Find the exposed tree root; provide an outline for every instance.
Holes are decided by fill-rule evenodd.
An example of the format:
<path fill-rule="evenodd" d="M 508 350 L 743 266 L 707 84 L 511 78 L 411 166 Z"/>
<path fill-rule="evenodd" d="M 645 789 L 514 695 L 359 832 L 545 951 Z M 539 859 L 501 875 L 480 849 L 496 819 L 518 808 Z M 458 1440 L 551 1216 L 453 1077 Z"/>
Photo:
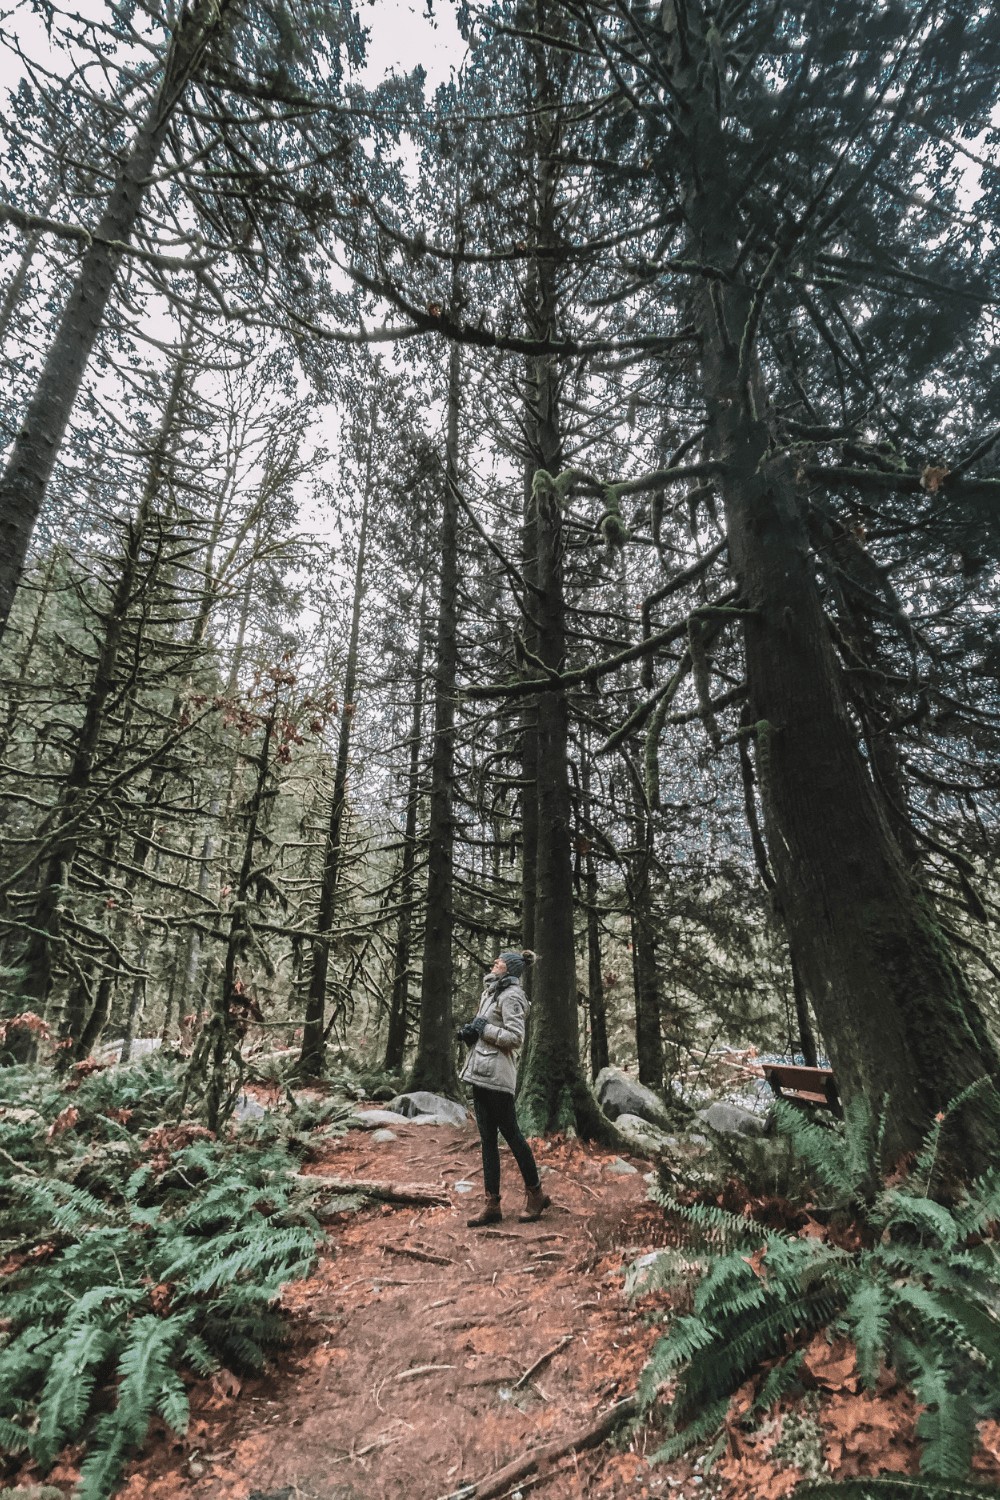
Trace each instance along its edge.
<path fill-rule="evenodd" d="M 614 1406 L 587 1427 L 566 1438 L 556 1440 L 509 1464 L 494 1474 L 442 1497 L 441 1500 L 495 1500 L 518 1481 L 527 1478 L 544 1466 L 552 1463 L 569 1453 L 574 1453 L 598 1445 L 637 1414 L 637 1402 L 632 1398 L 627 1398 Z"/>
<path fill-rule="evenodd" d="M 395 1203 L 428 1207 L 447 1206 L 451 1200 L 446 1193 L 426 1185 L 398 1183 L 358 1178 L 321 1176 L 296 1173 L 293 1180 L 318 1191 L 346 1195 L 357 1195 Z M 322 1218 L 322 1207 L 317 1217 Z"/>

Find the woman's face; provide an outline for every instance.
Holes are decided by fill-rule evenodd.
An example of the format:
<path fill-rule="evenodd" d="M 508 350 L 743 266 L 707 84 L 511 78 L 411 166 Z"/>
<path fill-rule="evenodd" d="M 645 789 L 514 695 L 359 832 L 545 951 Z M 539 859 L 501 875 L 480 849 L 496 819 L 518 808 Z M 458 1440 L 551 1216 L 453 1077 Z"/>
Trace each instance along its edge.
<path fill-rule="evenodd" d="M 507 971 L 507 966 L 505 962 L 502 958 L 497 958 L 492 966 L 491 973 L 499 977 L 506 975 Z"/>

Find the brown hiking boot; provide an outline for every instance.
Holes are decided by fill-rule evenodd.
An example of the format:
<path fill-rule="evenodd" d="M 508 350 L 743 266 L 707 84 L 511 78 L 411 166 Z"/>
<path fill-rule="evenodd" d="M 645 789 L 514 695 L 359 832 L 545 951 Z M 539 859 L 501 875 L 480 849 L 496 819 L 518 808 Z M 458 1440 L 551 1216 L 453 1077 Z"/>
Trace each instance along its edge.
<path fill-rule="evenodd" d="M 540 1185 L 526 1189 L 525 1210 L 519 1216 L 519 1222 L 534 1222 L 540 1218 L 544 1210 L 550 1206 L 551 1201 Z"/>
<path fill-rule="evenodd" d="M 499 1196 L 487 1193 L 484 1202 L 484 1206 L 480 1214 L 467 1220 L 467 1227 L 473 1228 L 478 1227 L 484 1227 L 502 1222 L 501 1200 Z"/>

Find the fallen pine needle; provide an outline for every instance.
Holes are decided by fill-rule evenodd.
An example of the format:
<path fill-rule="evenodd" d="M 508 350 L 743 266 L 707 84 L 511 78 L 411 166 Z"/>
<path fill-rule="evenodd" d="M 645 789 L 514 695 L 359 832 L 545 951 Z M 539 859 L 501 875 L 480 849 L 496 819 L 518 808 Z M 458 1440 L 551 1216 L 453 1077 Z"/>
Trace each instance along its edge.
<path fill-rule="evenodd" d="M 456 1367 L 451 1364 L 428 1364 L 400 1371 L 396 1376 L 396 1380 L 404 1380 L 434 1372 L 452 1370 Z"/>

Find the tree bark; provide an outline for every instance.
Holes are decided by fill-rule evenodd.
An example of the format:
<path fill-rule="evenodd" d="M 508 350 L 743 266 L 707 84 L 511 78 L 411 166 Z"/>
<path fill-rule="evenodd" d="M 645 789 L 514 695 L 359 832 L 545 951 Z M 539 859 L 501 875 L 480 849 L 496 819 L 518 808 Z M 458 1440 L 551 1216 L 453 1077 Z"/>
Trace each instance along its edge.
<path fill-rule="evenodd" d="M 386 1071 L 398 1071 L 403 1066 L 407 1032 L 413 923 L 412 905 L 416 888 L 417 828 L 420 793 L 420 757 L 422 738 L 425 651 L 427 626 L 425 584 L 421 596 L 418 648 L 414 671 L 413 702 L 408 766 L 406 811 L 399 888 L 400 909 L 394 950 L 392 987 L 384 1064 Z"/>
<path fill-rule="evenodd" d="M 578 1025 L 567 701 L 564 692 L 554 691 L 537 694 L 534 723 L 535 853 L 534 946 L 539 956 L 533 979 L 531 1028 L 521 1073 L 517 1107 L 525 1128 L 535 1134 L 571 1127 L 588 1136 L 603 1133 L 601 1113 L 581 1069 Z M 562 469 L 563 449 L 559 409 L 559 373 L 553 356 L 537 356 L 529 361 L 524 427 L 535 472 L 529 496 L 525 535 L 534 542 L 535 555 L 526 559 L 526 577 L 533 582 L 525 601 L 534 652 L 546 666 L 561 670 L 565 667 L 566 627 Z M 549 73 L 546 53 L 533 43 L 529 53 L 535 106 L 532 131 L 533 200 L 529 242 L 538 252 L 550 252 L 557 244 L 560 126 L 557 83 Z M 530 336 L 547 340 L 556 332 L 559 296 L 555 263 L 547 253 L 530 259 L 525 300 Z M 544 4 L 535 5 L 539 29 L 544 30 Z"/>
<path fill-rule="evenodd" d="M 417 1051 L 409 1077 L 409 1087 L 452 1095 L 459 1092 L 453 1029 L 454 818 L 454 760 L 455 704 L 458 663 L 458 480 L 461 350 L 457 342 L 450 349 L 447 400 L 446 467 L 439 539 L 441 556 L 435 664 L 434 723 L 428 837 L 428 868 Z"/>
<path fill-rule="evenodd" d="M 858 747 L 827 626 L 792 465 L 771 439 L 767 392 L 753 349 L 753 288 L 743 282 L 706 280 L 692 298 L 711 453 L 723 466 L 720 481 L 732 564 L 746 610 L 743 633 L 765 830 L 790 941 L 816 1012 L 846 1106 L 885 1107 L 884 1159 L 890 1163 L 919 1145 L 932 1119 L 970 1085 L 981 1084 L 952 1127 L 950 1140 L 966 1171 L 976 1172 L 994 1160 L 1000 1121 L 1000 1059 L 927 894 L 912 876 Z M 685 207 L 692 260 L 715 267 L 738 264 L 739 192 L 711 81 L 714 71 L 709 42 L 687 6 L 681 19 L 672 0 L 663 9 L 671 88 L 684 113 L 685 130 L 677 135 L 686 182 Z"/>
<path fill-rule="evenodd" d="M 591 1076 L 594 1080 L 602 1069 L 609 1065 L 606 1006 L 598 904 L 599 898 L 598 866 L 594 857 L 592 838 L 591 769 L 589 741 L 585 738 L 581 764 L 581 790 L 582 836 L 587 846 L 583 855 L 586 920 L 588 982 L 588 1008 Z"/>
<path fill-rule="evenodd" d="M 326 996 L 329 971 L 330 935 L 333 927 L 342 859 L 351 738 L 356 696 L 360 624 L 364 595 L 366 558 L 371 498 L 374 415 L 368 451 L 355 573 L 352 615 L 340 719 L 340 726 L 329 822 L 324 848 L 324 860 L 303 1029 L 303 1039 L 297 1070 L 302 1077 L 319 1077 L 325 1070 Z"/>

